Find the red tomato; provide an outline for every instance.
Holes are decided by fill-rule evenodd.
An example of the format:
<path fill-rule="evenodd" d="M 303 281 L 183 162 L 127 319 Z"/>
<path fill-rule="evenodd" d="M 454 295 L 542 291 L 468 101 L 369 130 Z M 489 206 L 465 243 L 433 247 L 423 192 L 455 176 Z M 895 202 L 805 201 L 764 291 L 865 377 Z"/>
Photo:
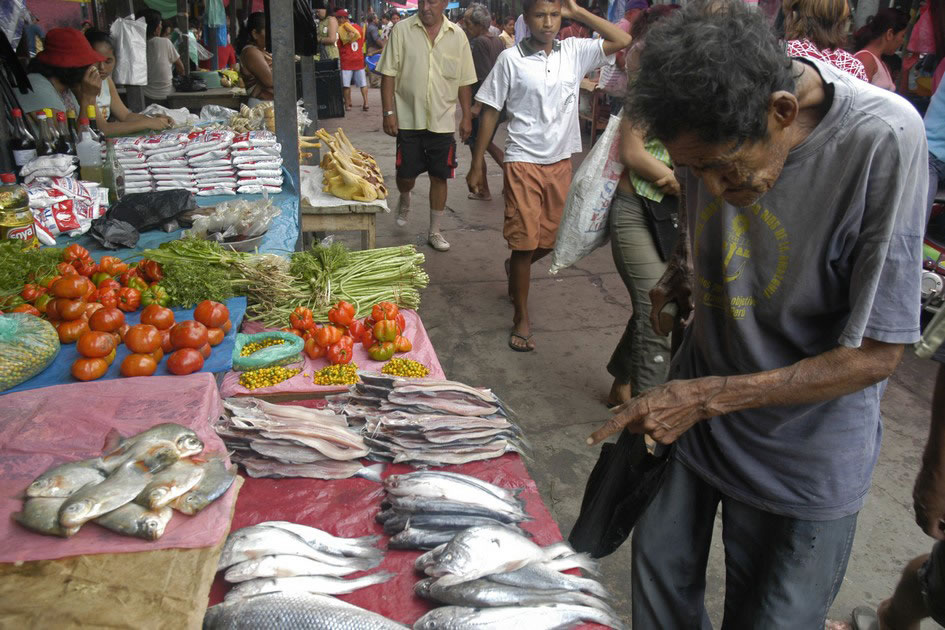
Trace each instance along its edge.
<path fill-rule="evenodd" d="M 115 349 L 115 340 L 109 332 L 95 331 L 91 330 L 82 334 L 79 338 L 77 344 L 77 350 L 79 354 L 86 358 L 102 358 L 106 356 Z"/>
<path fill-rule="evenodd" d="M 117 333 L 118 333 L 122 342 L 124 342 L 126 334 L 130 329 L 130 325 L 124 323 L 117 329 Z"/>
<path fill-rule="evenodd" d="M 203 366 L 204 359 L 199 350 L 191 348 L 182 348 L 174 352 L 168 357 L 167 366 L 168 370 L 173 374 L 178 375 L 186 375 L 200 370 Z"/>
<path fill-rule="evenodd" d="M 170 337 L 172 345 L 176 349 L 186 348 L 201 349 L 208 341 L 208 334 L 207 329 L 203 324 L 193 320 L 187 320 L 173 326 L 170 330 Z"/>
<path fill-rule="evenodd" d="M 223 326 L 224 322 L 229 320 L 229 312 L 226 306 L 220 303 L 208 300 L 205 300 L 196 307 L 194 314 L 194 319 L 209 328 L 218 328 Z"/>
<path fill-rule="evenodd" d="M 62 277 L 51 286 L 51 291 L 54 296 L 62 298 L 79 298 L 85 295 L 88 287 L 85 277 L 75 275 L 70 275 Z"/>
<path fill-rule="evenodd" d="M 20 296 L 24 301 L 32 303 L 41 295 L 45 292 L 44 288 L 38 285 L 30 283 L 25 285 L 21 291 Z"/>
<path fill-rule="evenodd" d="M 71 369 L 71 373 L 74 378 L 83 381 L 89 381 L 97 379 L 104 375 L 108 368 L 109 364 L 104 358 L 80 358 L 73 363 Z"/>
<path fill-rule="evenodd" d="M 85 310 L 85 302 L 75 299 L 57 298 L 55 307 L 60 319 L 67 321 L 71 321 L 80 319 Z"/>
<path fill-rule="evenodd" d="M 208 342 L 210 346 L 215 346 L 220 344 L 224 340 L 225 334 L 222 329 L 218 328 L 208 328 Z"/>
<path fill-rule="evenodd" d="M 151 325 L 145 324 L 137 324 L 129 329 L 124 338 L 124 342 L 133 353 L 150 354 L 161 347 L 161 335 L 157 328 Z"/>
<path fill-rule="evenodd" d="M 174 349 L 170 336 L 170 330 L 161 330 L 161 347 L 162 351 L 166 354 L 170 354 Z"/>
<path fill-rule="evenodd" d="M 120 369 L 122 376 L 128 377 L 145 376 L 149 376 L 154 373 L 157 367 L 157 363 L 151 355 L 135 353 L 126 356 L 121 365 Z"/>
<path fill-rule="evenodd" d="M 162 348 L 158 348 L 153 352 L 149 355 L 154 359 L 156 363 L 160 363 L 164 356 L 164 352 Z"/>
<path fill-rule="evenodd" d="M 83 315 L 84 317 L 89 318 L 96 312 L 104 308 L 104 304 L 92 302 L 86 302 L 85 305 L 85 309 Z"/>
<path fill-rule="evenodd" d="M 87 321 L 81 318 L 73 321 L 64 321 L 59 324 L 58 329 L 59 338 L 61 343 L 74 343 L 80 338 L 83 333 L 90 331 L 89 325 Z"/>
<path fill-rule="evenodd" d="M 11 312 L 16 313 L 24 313 L 33 315 L 37 317 L 41 315 L 40 311 L 34 306 L 29 304 L 21 304 L 13 309 Z"/>
<path fill-rule="evenodd" d="M 211 357 L 212 349 L 209 343 L 208 343 L 199 349 L 199 350 L 204 359 Z"/>
<path fill-rule="evenodd" d="M 304 351 L 307 356 L 313 360 L 321 358 L 325 356 L 326 350 L 323 346 L 318 345 L 314 337 L 309 337 L 305 340 Z"/>
<path fill-rule="evenodd" d="M 103 307 L 92 314 L 89 320 L 89 325 L 92 330 L 107 332 L 111 333 L 117 331 L 125 322 L 125 317 L 123 312 L 116 308 Z"/>
<path fill-rule="evenodd" d="M 141 323 L 151 325 L 160 330 L 166 330 L 170 328 L 174 325 L 174 312 L 170 309 L 153 303 L 144 308 L 141 314 Z"/>
<path fill-rule="evenodd" d="M 57 309 L 57 299 L 51 299 L 48 303 L 45 309 L 45 313 L 47 317 L 50 321 L 60 321 L 61 317 Z"/>
<path fill-rule="evenodd" d="M 225 334 L 227 333 L 231 330 L 232 326 L 232 322 L 228 319 L 220 328 L 222 329 Z"/>

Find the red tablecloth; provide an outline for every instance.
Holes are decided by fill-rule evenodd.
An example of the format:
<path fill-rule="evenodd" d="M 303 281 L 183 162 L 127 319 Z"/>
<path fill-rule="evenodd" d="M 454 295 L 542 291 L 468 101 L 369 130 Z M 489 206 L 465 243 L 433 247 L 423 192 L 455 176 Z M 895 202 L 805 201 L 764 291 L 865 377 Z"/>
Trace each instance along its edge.
<path fill-rule="evenodd" d="M 375 521 L 384 493 L 382 487 L 376 483 L 359 478 L 325 481 L 306 479 L 247 479 L 238 496 L 232 530 L 270 520 L 286 520 L 318 527 L 336 536 L 353 537 L 376 534 L 383 536 L 383 528 Z M 389 550 L 379 568 L 371 571 L 386 570 L 396 574 L 386 583 L 371 586 L 339 598 L 410 626 L 435 605 L 413 594 L 414 584 L 424 576 L 414 570 L 413 564 L 421 552 Z M 543 546 L 563 540 L 558 527 L 539 495 L 537 488 L 517 454 L 507 454 L 502 458 L 443 468 L 455 472 L 470 475 L 497 485 L 510 488 L 524 487 L 521 497 L 526 501 L 526 510 L 535 519 L 524 524 L 524 528 L 533 534 L 535 543 Z M 220 602 L 228 587 L 219 572 L 211 590 L 210 605 Z M 410 472 L 415 469 L 407 465 L 389 465 L 383 476 Z M 380 544 L 385 549 L 387 537 L 383 537 Z"/>
<path fill-rule="evenodd" d="M 290 379 L 271 387 L 248 390 L 239 384 L 239 372 L 231 371 L 226 373 L 220 386 L 222 398 L 240 395 L 250 395 L 254 396 L 278 394 L 317 394 L 322 395 L 346 391 L 348 386 L 316 386 L 313 381 L 314 373 L 330 364 L 325 358 L 314 360 L 304 357 L 304 365 L 301 373 Z M 405 336 L 411 340 L 413 347 L 411 351 L 397 356 L 413 359 L 423 364 L 430 369 L 429 379 L 445 379 L 444 374 L 428 335 L 418 314 L 414 310 L 403 309 L 406 326 Z M 354 347 L 353 361 L 363 370 L 380 372 L 384 363 L 371 360 L 362 344 L 358 343 Z M 257 322 L 244 322 L 242 332 L 249 334 L 261 332 L 267 329 Z"/>

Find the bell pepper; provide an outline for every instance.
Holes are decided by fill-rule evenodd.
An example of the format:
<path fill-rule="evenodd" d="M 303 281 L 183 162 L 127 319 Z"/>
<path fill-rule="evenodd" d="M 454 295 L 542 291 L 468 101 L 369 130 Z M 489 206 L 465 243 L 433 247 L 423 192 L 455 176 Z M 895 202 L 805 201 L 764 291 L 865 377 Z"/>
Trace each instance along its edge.
<path fill-rule="evenodd" d="M 390 360 L 393 356 L 395 351 L 394 344 L 390 342 L 381 342 L 371 346 L 368 350 L 369 357 L 375 361 L 384 362 Z"/>
<path fill-rule="evenodd" d="M 79 259 L 90 259 L 90 254 L 87 249 L 77 244 L 72 244 L 64 249 L 62 256 L 63 261 L 69 263 Z"/>
<path fill-rule="evenodd" d="M 366 349 L 378 343 L 373 334 L 373 329 L 370 327 L 365 327 L 365 328 L 360 338 L 360 341 Z"/>
<path fill-rule="evenodd" d="M 406 323 L 405 318 L 402 312 L 398 312 L 398 313 L 394 321 L 395 321 L 398 327 L 399 331 L 401 335 L 405 332 L 406 328 Z"/>
<path fill-rule="evenodd" d="M 97 289 L 110 289 L 119 290 L 122 286 L 119 282 L 110 277 L 101 282 L 101 283 L 96 285 Z"/>
<path fill-rule="evenodd" d="M 353 351 L 351 345 L 344 342 L 340 341 L 328 347 L 327 353 L 327 357 L 330 363 L 334 365 L 342 364 L 346 364 L 350 362 L 353 355 Z"/>
<path fill-rule="evenodd" d="M 98 270 L 98 265 L 90 258 L 88 259 L 78 259 L 72 262 L 72 264 L 80 275 L 87 277 L 94 275 Z"/>
<path fill-rule="evenodd" d="M 99 266 L 102 271 L 112 276 L 120 275 L 129 269 L 129 265 L 123 262 L 118 258 L 111 256 L 103 256 L 99 262 Z"/>
<path fill-rule="evenodd" d="M 280 331 L 292 334 L 304 339 L 303 331 L 292 327 L 285 327 L 287 328 L 280 329 Z"/>
<path fill-rule="evenodd" d="M 56 264 L 56 268 L 59 274 L 64 275 L 72 275 L 78 273 L 75 267 L 70 263 L 64 262 Z"/>
<path fill-rule="evenodd" d="M 131 278 L 140 277 L 140 275 L 136 267 L 132 267 L 122 273 L 119 277 L 119 281 L 122 286 L 127 286 Z"/>
<path fill-rule="evenodd" d="M 107 308 L 118 308 L 118 290 L 111 288 L 100 288 L 93 295 L 91 301 L 100 303 Z"/>
<path fill-rule="evenodd" d="M 353 321 L 356 313 L 354 306 L 345 301 L 339 301 L 334 308 L 330 309 L 328 315 L 329 321 L 330 321 L 340 327 L 345 327 Z"/>
<path fill-rule="evenodd" d="M 388 301 L 383 301 L 373 306 L 371 316 L 375 321 L 379 322 L 383 320 L 394 320 L 399 312 L 398 306 Z"/>
<path fill-rule="evenodd" d="M 129 278 L 127 282 L 123 285 L 128 288 L 132 288 L 142 292 L 146 291 L 149 287 L 148 283 L 142 278 L 137 276 L 132 276 L 134 277 Z"/>
<path fill-rule="evenodd" d="M 90 279 L 98 288 L 100 283 L 108 279 L 112 279 L 112 276 L 108 273 L 104 271 L 98 271 L 92 275 Z"/>
<path fill-rule="evenodd" d="M 124 312 L 133 312 L 137 310 L 141 302 L 141 293 L 138 289 L 131 287 L 125 287 L 118 291 L 118 303 L 117 307 Z"/>
<path fill-rule="evenodd" d="M 149 282 L 160 282 L 163 278 L 163 270 L 160 264 L 153 260 L 146 259 L 139 262 L 138 265 L 139 273 Z"/>
<path fill-rule="evenodd" d="M 341 340 L 343 333 L 341 329 L 334 326 L 324 326 L 316 332 L 316 342 L 323 347 L 329 347 L 337 343 Z"/>
<path fill-rule="evenodd" d="M 399 335 L 395 338 L 394 345 L 396 353 L 403 353 L 408 352 L 412 350 L 412 343 L 408 338 L 401 335 Z"/>
<path fill-rule="evenodd" d="M 393 342 L 399 334 L 396 322 L 392 320 L 380 320 L 375 325 L 373 329 L 373 334 L 376 339 L 381 342 Z"/>
<path fill-rule="evenodd" d="M 46 289 L 35 284 L 30 283 L 25 285 L 24 286 L 20 293 L 20 297 L 27 302 L 32 303 L 46 291 Z"/>
<path fill-rule="evenodd" d="M 39 279 L 38 284 L 43 287 L 48 289 L 53 283 L 61 277 L 61 275 L 56 273 L 51 273 L 44 276 Z"/>
<path fill-rule="evenodd" d="M 158 304 L 159 306 L 166 307 L 170 301 L 169 295 L 165 289 L 158 284 L 156 284 L 151 286 L 146 290 L 142 292 L 141 299 L 141 306 L 146 307 L 152 304 Z"/>
<path fill-rule="evenodd" d="M 315 325 L 315 324 L 311 310 L 305 307 L 297 307 L 290 316 L 290 323 L 293 328 L 304 331 L 311 330 Z"/>
<path fill-rule="evenodd" d="M 355 342 L 360 342 L 364 332 L 365 328 L 363 324 L 360 320 L 354 319 L 347 327 L 347 334 L 355 340 Z"/>
<path fill-rule="evenodd" d="M 317 344 L 316 340 L 312 337 L 308 337 L 305 339 L 304 350 L 305 354 L 310 358 L 314 360 L 324 357 L 326 353 L 326 348 Z"/>

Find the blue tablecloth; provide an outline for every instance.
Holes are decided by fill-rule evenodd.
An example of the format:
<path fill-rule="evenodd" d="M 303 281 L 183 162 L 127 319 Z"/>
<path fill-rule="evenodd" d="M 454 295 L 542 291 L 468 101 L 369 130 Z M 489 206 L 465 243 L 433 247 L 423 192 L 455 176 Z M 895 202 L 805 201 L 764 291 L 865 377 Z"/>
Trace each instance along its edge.
<path fill-rule="evenodd" d="M 51 365 L 28 381 L 3 392 L 7 393 L 77 382 L 71 375 L 71 366 L 79 356 L 74 343 L 61 346 L 60 352 Z M 232 365 L 232 355 L 235 344 L 235 336 L 241 324 L 247 305 L 245 296 L 226 300 L 233 328 L 225 336 L 223 341 L 212 349 L 212 355 L 205 360 L 202 372 L 228 372 Z M 130 352 L 126 345 L 122 344 L 118 346 L 115 360 L 101 380 L 121 378 L 120 371 L 121 362 Z M 180 322 L 193 319 L 193 309 L 174 308 L 175 321 Z M 134 313 L 126 313 L 126 322 L 131 325 L 140 323 L 141 310 Z M 166 357 L 159 364 L 155 375 L 169 375 Z"/>
<path fill-rule="evenodd" d="M 299 233 L 299 198 L 298 187 L 289 174 L 283 168 L 284 180 L 282 192 L 272 196 L 274 204 L 280 206 L 282 210 L 281 214 L 274 219 L 259 248 L 260 253 L 285 254 L 294 251 Z M 180 238 L 182 231 L 164 232 L 159 229 L 141 233 L 140 238 L 135 248 L 123 248 L 115 250 L 105 250 L 100 244 L 87 234 L 75 238 L 65 237 L 58 237 L 56 247 L 65 247 L 73 243 L 77 243 L 88 249 L 96 259 L 104 255 L 117 256 L 124 259 L 144 250 L 158 247 L 162 243 Z M 231 201 L 239 199 L 254 200 L 262 199 L 261 193 L 251 195 L 228 195 L 195 197 L 199 206 L 204 207 L 216 205 L 225 201 Z"/>

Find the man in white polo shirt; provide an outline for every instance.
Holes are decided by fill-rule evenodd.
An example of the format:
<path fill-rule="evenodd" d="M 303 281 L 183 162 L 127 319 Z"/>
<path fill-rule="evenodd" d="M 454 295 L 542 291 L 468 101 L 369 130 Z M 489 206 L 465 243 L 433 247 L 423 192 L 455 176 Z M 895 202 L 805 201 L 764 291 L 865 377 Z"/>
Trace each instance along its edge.
<path fill-rule="evenodd" d="M 526 352 L 534 350 L 527 307 L 531 264 L 549 253 L 553 246 L 571 179 L 571 154 L 582 151 L 578 114 L 579 86 L 585 74 L 613 60 L 610 56 L 630 45 L 631 37 L 616 26 L 578 6 L 575 0 L 524 0 L 523 13 L 530 34 L 517 45 L 503 51 L 475 97 L 482 105 L 479 131 L 467 180 L 471 192 L 478 194 L 484 153 L 495 129 L 500 112 L 505 106 L 509 119 L 504 169 L 505 219 L 503 232 L 512 253 L 508 263 L 509 291 L 516 309 L 508 344 L 515 351 Z M 579 21 L 600 34 L 600 39 L 556 39 L 563 18 Z"/>

